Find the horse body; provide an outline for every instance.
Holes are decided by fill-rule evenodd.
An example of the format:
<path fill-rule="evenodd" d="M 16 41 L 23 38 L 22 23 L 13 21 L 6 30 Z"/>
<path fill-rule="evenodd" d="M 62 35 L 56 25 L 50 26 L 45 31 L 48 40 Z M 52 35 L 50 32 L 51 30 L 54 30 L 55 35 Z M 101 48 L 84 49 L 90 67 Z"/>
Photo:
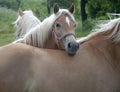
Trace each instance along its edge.
<path fill-rule="evenodd" d="M 0 64 L 0 91 L 3 92 L 119 92 L 120 90 L 120 58 L 119 60 L 120 54 L 120 48 L 119 44 L 117 45 L 108 40 L 106 41 L 104 36 L 101 38 L 97 37 L 81 45 L 81 49 L 78 51 L 76 55 L 72 57 L 63 52 L 65 51 L 57 50 L 43 49 L 32 47 L 24 44 L 16 43 L 18 44 L 13 44 L 6 46 L 0 48 L 0 59 L 1 57 Z M 99 43 L 105 43 L 103 44 L 98 45 L 100 44 Z M 94 44 L 93 40 L 95 40 Z"/>

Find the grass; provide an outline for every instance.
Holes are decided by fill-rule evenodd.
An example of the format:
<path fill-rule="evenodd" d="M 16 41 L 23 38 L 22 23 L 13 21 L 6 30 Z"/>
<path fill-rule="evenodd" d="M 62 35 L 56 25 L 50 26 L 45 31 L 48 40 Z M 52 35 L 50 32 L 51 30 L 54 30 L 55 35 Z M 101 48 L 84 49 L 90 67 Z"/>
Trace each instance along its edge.
<path fill-rule="evenodd" d="M 13 11 L 13 10 L 2 7 L 0 7 L 0 46 L 5 45 L 12 42 L 14 39 L 14 35 L 15 29 L 13 27 L 12 22 L 15 21 L 17 14 L 17 12 Z"/>
<path fill-rule="evenodd" d="M 86 36 L 91 32 L 87 31 L 78 31 L 77 29 L 76 36 L 77 37 L 82 37 Z"/>
<path fill-rule="evenodd" d="M 4 34 L 0 34 L 0 46 L 2 46 L 12 42 L 14 39 L 14 35 L 12 33 L 8 34 L 6 33 L 2 33 Z"/>
<path fill-rule="evenodd" d="M 86 30 L 82 30 L 82 26 L 80 25 L 82 25 L 80 21 L 78 20 L 76 20 L 77 22 L 76 32 L 75 33 L 77 37 L 82 37 L 88 35 L 90 31 Z"/>

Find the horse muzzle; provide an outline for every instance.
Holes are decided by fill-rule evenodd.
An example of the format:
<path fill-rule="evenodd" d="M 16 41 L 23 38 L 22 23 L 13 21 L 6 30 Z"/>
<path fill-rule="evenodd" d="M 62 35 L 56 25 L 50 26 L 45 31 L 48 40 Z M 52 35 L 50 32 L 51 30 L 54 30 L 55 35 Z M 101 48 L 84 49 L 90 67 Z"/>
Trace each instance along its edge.
<path fill-rule="evenodd" d="M 79 49 L 79 43 L 78 43 L 74 41 L 70 42 L 69 42 L 65 45 L 65 49 L 68 54 L 74 56 Z"/>

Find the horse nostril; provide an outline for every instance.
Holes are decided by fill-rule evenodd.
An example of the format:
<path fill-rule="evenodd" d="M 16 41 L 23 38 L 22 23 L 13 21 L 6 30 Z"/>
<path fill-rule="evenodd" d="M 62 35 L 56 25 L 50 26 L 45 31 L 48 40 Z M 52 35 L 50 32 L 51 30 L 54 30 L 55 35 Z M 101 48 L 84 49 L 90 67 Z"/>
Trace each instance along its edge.
<path fill-rule="evenodd" d="M 68 44 L 68 48 L 71 49 L 79 49 L 79 44 L 75 42 L 69 42 Z"/>
<path fill-rule="evenodd" d="M 70 43 L 72 42 L 68 43 L 68 48 L 71 48 L 72 47 L 72 43 Z"/>
<path fill-rule="evenodd" d="M 66 51 L 67 51 L 69 55 L 75 55 L 76 51 L 77 52 L 79 48 L 79 43 L 75 42 L 69 42 L 66 46 Z"/>

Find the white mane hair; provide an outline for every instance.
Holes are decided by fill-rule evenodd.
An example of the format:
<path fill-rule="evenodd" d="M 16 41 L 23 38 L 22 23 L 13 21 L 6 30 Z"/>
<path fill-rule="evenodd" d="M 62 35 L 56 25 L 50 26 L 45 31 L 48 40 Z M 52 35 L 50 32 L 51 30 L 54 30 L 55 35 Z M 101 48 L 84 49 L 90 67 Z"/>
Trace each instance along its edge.
<path fill-rule="evenodd" d="M 101 24 L 99 25 L 100 29 L 94 29 L 88 36 L 79 38 L 78 37 L 77 42 L 82 43 L 92 38 L 93 37 L 97 36 L 99 34 L 111 31 L 111 33 L 108 37 L 108 39 L 111 39 L 115 42 L 120 42 L 120 18 L 116 19 L 110 20 L 111 21 L 106 24 Z M 112 30 L 113 30 L 113 31 L 112 32 Z"/>
<path fill-rule="evenodd" d="M 55 20 L 61 16 L 63 14 L 61 13 L 66 13 L 75 21 L 74 17 L 73 16 L 69 11 L 70 10 L 64 9 L 59 9 L 59 11 L 55 14 L 50 15 L 52 16 L 45 18 L 47 19 L 42 20 L 44 21 L 40 23 L 42 24 L 35 26 L 37 27 L 32 28 L 22 39 L 18 39 L 20 40 L 14 42 L 14 43 L 18 42 L 22 42 L 33 46 L 40 47 L 44 47 L 44 45 L 46 41 L 48 38 L 50 32 L 51 32 L 53 24 L 54 24 Z"/>
<path fill-rule="evenodd" d="M 33 13 L 31 10 L 27 10 L 23 12 L 25 14 L 22 16 L 19 15 L 16 21 L 14 23 L 13 21 L 14 27 L 15 27 L 17 31 L 16 32 L 16 39 L 23 37 L 24 37 L 25 34 L 29 31 L 31 31 L 29 30 L 37 25 L 40 25 L 41 22 L 40 21 Z"/>

